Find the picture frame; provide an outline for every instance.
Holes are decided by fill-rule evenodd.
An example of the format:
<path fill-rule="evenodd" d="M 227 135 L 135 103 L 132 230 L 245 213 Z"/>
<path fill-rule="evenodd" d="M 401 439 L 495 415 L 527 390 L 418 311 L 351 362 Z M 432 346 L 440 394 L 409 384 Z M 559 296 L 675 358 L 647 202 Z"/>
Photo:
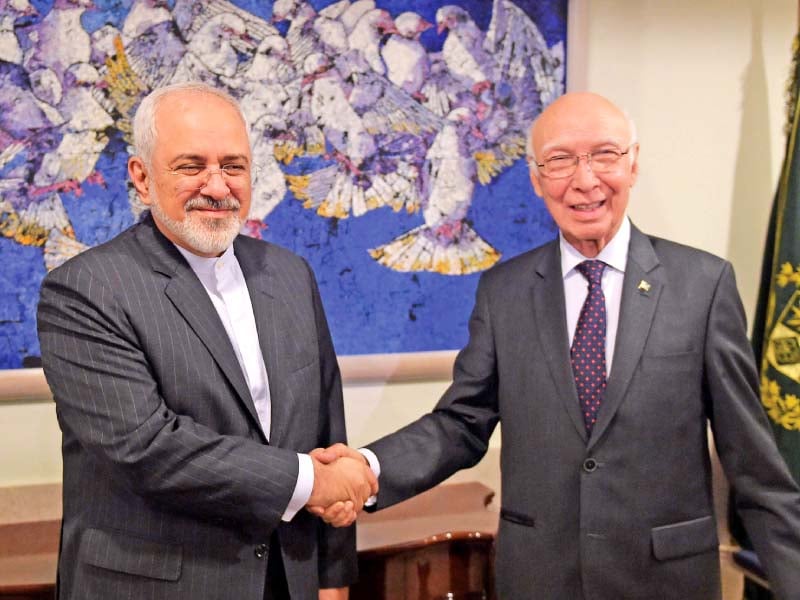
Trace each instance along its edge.
<path fill-rule="evenodd" d="M 340 354 L 339 359 L 344 385 L 391 383 L 409 381 L 443 381 L 452 378 L 452 368 L 456 353 L 456 349 L 438 349 L 430 351 L 408 352 L 375 352 L 355 354 Z M 567 89 L 580 89 L 585 83 L 587 0 L 570 0 L 568 11 L 567 40 Z M 41 368 L 24 368 L 20 369 L 0 369 L 0 402 L 20 403 L 49 401 L 51 397 Z"/>

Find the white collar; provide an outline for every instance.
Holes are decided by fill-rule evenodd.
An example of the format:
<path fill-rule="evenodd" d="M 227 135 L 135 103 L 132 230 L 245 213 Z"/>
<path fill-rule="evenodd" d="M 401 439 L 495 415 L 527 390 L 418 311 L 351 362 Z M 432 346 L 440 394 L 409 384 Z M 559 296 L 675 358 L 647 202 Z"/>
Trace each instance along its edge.
<path fill-rule="evenodd" d="M 192 269 L 195 273 L 209 275 L 214 273 L 215 267 L 232 266 L 234 258 L 234 251 L 232 243 L 220 257 L 203 257 L 195 254 L 175 243 L 176 247 L 181 253 L 187 261 Z"/>
<path fill-rule="evenodd" d="M 594 259 L 602 261 L 619 272 L 624 273 L 626 268 L 631 231 L 630 220 L 625 216 L 616 234 Z M 566 240 L 561 232 L 559 232 L 559 243 L 561 258 L 562 277 L 566 277 L 578 264 L 588 259 L 570 244 Z"/>

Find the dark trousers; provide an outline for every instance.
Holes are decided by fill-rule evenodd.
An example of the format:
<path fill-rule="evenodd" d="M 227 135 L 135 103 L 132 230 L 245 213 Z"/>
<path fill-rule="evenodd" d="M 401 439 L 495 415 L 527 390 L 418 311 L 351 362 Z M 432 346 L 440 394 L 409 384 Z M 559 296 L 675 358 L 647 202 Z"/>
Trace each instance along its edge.
<path fill-rule="evenodd" d="M 264 600 L 290 600 L 290 596 L 277 533 L 275 532 L 271 535 L 268 557 Z"/>

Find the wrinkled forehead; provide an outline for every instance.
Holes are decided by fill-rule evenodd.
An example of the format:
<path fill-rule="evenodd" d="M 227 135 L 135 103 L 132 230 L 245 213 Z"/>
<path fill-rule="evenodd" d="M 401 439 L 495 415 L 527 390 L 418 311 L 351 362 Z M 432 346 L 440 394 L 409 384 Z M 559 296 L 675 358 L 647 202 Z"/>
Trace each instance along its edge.
<path fill-rule="evenodd" d="M 193 90 L 184 90 L 171 93 L 162 97 L 155 108 L 155 119 L 157 126 L 171 121 L 175 121 L 177 117 L 188 115 L 198 118 L 202 116 L 215 118 L 209 119 L 209 123 L 224 121 L 232 127 L 240 126 L 247 130 L 247 125 L 240 111 L 234 106 L 222 98 L 214 94 Z"/>
<path fill-rule="evenodd" d="M 220 144 L 242 146 L 241 152 L 246 147 L 248 154 L 250 150 L 249 134 L 247 125 L 238 109 L 225 100 L 213 94 L 193 92 L 178 92 L 164 96 L 156 107 L 155 116 L 156 148 L 167 144 L 171 146 L 190 144 L 197 139 L 198 135 L 214 139 Z"/>
<path fill-rule="evenodd" d="M 612 144 L 623 148 L 631 143 L 633 134 L 629 121 L 621 110 L 608 102 L 594 101 L 555 103 L 546 109 L 533 124 L 532 133 L 533 149 L 537 158 L 555 149 L 579 152 L 587 151 L 604 144 Z"/>

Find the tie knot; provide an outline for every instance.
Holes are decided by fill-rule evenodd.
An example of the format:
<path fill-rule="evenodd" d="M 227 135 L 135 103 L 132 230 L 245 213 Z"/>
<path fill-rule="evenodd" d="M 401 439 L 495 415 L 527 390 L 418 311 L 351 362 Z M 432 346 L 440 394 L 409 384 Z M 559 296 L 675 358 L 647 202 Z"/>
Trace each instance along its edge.
<path fill-rule="evenodd" d="M 591 286 L 597 285 L 601 283 L 602 274 L 607 264 L 602 261 L 596 260 L 587 260 L 580 263 L 575 267 L 589 282 Z"/>

